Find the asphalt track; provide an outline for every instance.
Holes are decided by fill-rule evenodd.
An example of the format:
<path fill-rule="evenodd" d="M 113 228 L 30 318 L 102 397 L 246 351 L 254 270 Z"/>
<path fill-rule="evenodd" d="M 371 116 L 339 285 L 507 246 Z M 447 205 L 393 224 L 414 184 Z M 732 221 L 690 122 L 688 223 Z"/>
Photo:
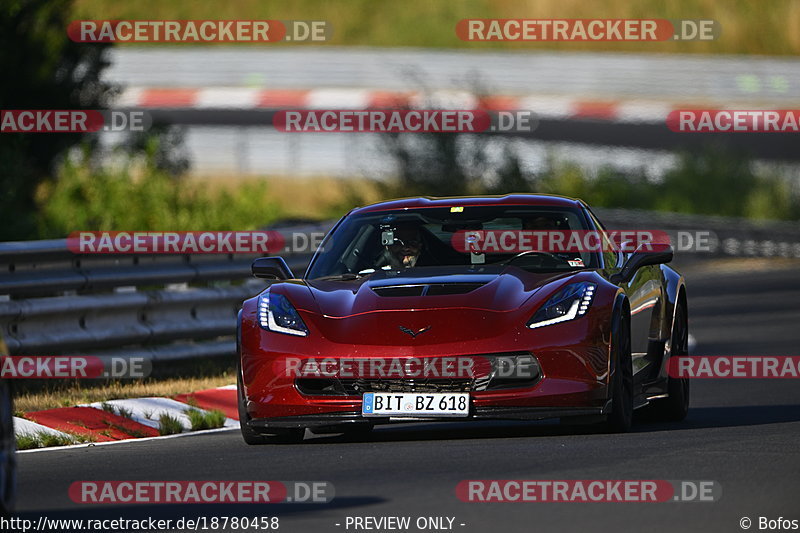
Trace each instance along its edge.
<path fill-rule="evenodd" d="M 626 435 L 595 434 L 550 423 L 507 423 L 404 425 L 379 428 L 364 440 L 348 440 L 340 436 L 315 437 L 300 445 L 246 446 L 236 431 L 131 443 L 19 454 L 19 516 L 23 518 L 118 518 L 222 516 L 280 516 L 282 532 L 344 532 L 346 516 L 412 516 L 454 516 L 455 532 L 646 531 L 742 531 L 738 521 L 747 515 L 757 531 L 759 517 L 800 519 L 800 383 L 796 380 L 700 380 L 693 382 L 692 408 L 686 422 L 676 424 L 640 423 Z M 798 355 L 800 349 L 800 269 L 796 267 L 762 272 L 688 275 L 691 330 L 698 342 L 696 355 Z M 134 480 L 325 480 L 335 484 L 336 496 L 331 504 L 92 506 L 72 504 L 66 490 L 74 480 Z M 722 499 L 712 503 L 463 503 L 455 497 L 455 484 L 464 479 L 634 479 L 715 480 L 722 485 Z"/>

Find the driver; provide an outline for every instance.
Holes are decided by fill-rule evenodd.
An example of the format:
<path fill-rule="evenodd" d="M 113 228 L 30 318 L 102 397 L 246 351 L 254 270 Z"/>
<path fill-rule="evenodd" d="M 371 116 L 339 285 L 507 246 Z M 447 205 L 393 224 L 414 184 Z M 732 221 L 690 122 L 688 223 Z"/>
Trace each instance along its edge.
<path fill-rule="evenodd" d="M 548 216 L 539 215 L 534 217 L 523 219 L 522 224 L 522 229 L 527 231 L 532 230 L 555 230 L 559 229 L 558 221 Z"/>
<path fill-rule="evenodd" d="M 387 257 L 389 265 L 394 269 L 411 268 L 417 264 L 422 250 L 422 242 L 418 225 L 408 223 L 398 224 L 394 231 L 394 244 L 385 246 L 385 256 Z"/>
<path fill-rule="evenodd" d="M 557 232 L 568 231 L 568 225 L 564 219 L 557 216 L 541 214 L 522 219 L 522 231 L 536 231 Z M 582 265 L 583 261 L 578 252 L 570 252 L 563 250 L 559 250 L 547 245 L 543 251 L 547 252 L 562 260 L 567 262 L 572 266 Z M 547 243 L 551 243 L 550 239 L 548 239 Z"/>
<path fill-rule="evenodd" d="M 528 231 L 547 232 L 549 236 L 553 234 L 550 233 L 559 230 L 559 225 L 556 219 L 546 215 L 538 215 L 525 218 L 522 219 L 522 231 Z M 555 251 L 551 249 L 550 240 L 548 237 L 547 243 L 542 251 L 550 252 L 551 253 Z"/>

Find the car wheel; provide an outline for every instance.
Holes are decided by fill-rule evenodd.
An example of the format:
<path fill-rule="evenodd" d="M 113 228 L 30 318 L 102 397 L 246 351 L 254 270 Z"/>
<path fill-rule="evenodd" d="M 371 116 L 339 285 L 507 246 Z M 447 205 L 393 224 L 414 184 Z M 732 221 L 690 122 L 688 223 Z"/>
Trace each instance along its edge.
<path fill-rule="evenodd" d="M 648 409 L 654 419 L 665 421 L 680 421 L 686 418 L 689 409 L 690 395 L 690 378 L 678 378 L 668 377 L 667 393 L 669 397 L 653 401 Z M 676 309 L 674 326 L 668 347 L 666 351 L 668 357 L 686 355 L 688 354 L 688 324 L 686 308 L 683 304 Z"/>
<path fill-rule="evenodd" d="M 13 425 L 13 402 L 9 384 L 5 381 L 0 381 L 0 427 L 0 436 L 2 440 L 0 444 L 0 516 L 8 518 L 13 510 L 16 491 L 16 443 Z"/>
<path fill-rule="evenodd" d="M 247 412 L 243 386 L 240 368 L 237 368 L 237 391 L 238 409 L 240 428 L 244 441 L 249 445 L 260 445 L 274 443 L 300 443 L 304 438 L 305 432 L 305 428 L 286 429 L 275 435 L 267 435 L 259 433 L 252 429 L 248 424 L 250 417 Z"/>
<path fill-rule="evenodd" d="M 611 413 L 607 415 L 604 426 L 606 431 L 618 433 L 628 431 L 632 425 L 633 413 L 633 379 L 629 322 L 622 316 L 617 327 L 616 335 L 612 335 L 612 353 L 614 368 L 610 386 Z"/>

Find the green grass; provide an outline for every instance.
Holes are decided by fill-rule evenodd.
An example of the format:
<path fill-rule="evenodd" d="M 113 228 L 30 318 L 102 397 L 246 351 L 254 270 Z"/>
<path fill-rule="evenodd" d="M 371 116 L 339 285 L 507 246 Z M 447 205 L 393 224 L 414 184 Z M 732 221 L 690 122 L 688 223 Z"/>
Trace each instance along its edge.
<path fill-rule="evenodd" d="M 594 177 L 572 165 L 555 165 L 546 173 L 531 182 L 532 188 L 537 191 L 580 198 L 596 207 L 623 208 L 635 208 L 667 212 L 749 218 L 755 220 L 800 220 L 800 193 L 787 177 L 767 172 L 756 172 L 748 158 L 733 152 L 711 150 L 701 154 L 680 154 L 678 165 L 664 175 L 660 182 L 651 182 L 642 171 L 625 174 L 607 168 L 601 169 Z"/>
<path fill-rule="evenodd" d="M 190 409 L 185 411 L 191 422 L 193 432 L 194 431 L 219 428 L 223 427 L 227 417 L 222 412 L 217 410 L 203 411 L 196 409 Z"/>
<path fill-rule="evenodd" d="M 210 191 L 200 182 L 170 175 L 150 162 L 140 165 L 132 155 L 126 164 L 115 168 L 101 167 L 91 162 L 87 148 L 82 158 L 72 158 L 63 163 L 55 180 L 44 183 L 37 191 L 39 238 L 58 238 L 67 236 L 70 232 L 90 229 L 94 231 L 204 231 L 253 230 L 264 226 L 279 216 L 278 210 L 271 198 L 265 180 L 247 182 L 237 187 Z"/>
<path fill-rule="evenodd" d="M 120 424 L 109 423 L 109 428 L 119 431 L 130 436 L 134 438 L 142 438 L 147 436 L 147 434 L 140 430 L 126 427 Z"/>
<path fill-rule="evenodd" d="M 133 414 L 131 410 L 122 406 L 116 406 L 107 402 L 102 402 L 100 406 L 102 410 L 115 415 L 121 416 L 125 418 L 132 419 Z"/>
<path fill-rule="evenodd" d="M 17 450 L 23 450 L 70 445 L 80 443 L 86 443 L 95 441 L 94 437 L 70 433 L 65 433 L 64 435 L 45 432 L 38 432 L 36 433 L 28 433 L 16 436 Z"/>
<path fill-rule="evenodd" d="M 331 45 L 394 47 L 415 47 L 488 49 L 646 52 L 668 53 L 702 53 L 800 55 L 800 32 L 796 31 L 800 13 L 800 3 L 793 0 L 771 0 L 767 2 L 755 2 L 751 0 L 729 0 L 722 2 L 711 0 L 606 0 L 600 3 L 581 0 L 537 0 L 533 2 L 520 2 L 512 0 L 461 0 L 454 2 L 431 2 L 427 0 L 406 0 L 402 2 L 371 0 L 295 0 L 291 2 L 279 2 L 275 0 L 245 0 L 223 3 L 208 2 L 147 0 L 135 2 L 116 2 L 109 0 L 76 0 L 74 11 L 74 19 L 221 19 L 327 20 L 333 29 Z M 455 34 L 455 24 L 463 18 L 630 18 L 715 19 L 721 26 L 721 37 L 714 41 L 636 43 L 632 42 L 462 42 Z M 301 46 L 290 43 L 261 45 L 270 47 Z M 193 46 L 182 43 L 173 46 Z"/>
<path fill-rule="evenodd" d="M 177 434 L 183 432 L 183 427 L 179 420 L 175 417 L 166 413 L 162 413 L 159 418 L 159 434 L 163 436 L 168 435 Z"/>
<path fill-rule="evenodd" d="M 16 444 L 18 450 L 23 450 L 34 449 L 43 447 L 43 441 L 42 436 L 46 434 L 40 433 L 38 434 L 28 434 L 20 435 L 16 437 Z"/>

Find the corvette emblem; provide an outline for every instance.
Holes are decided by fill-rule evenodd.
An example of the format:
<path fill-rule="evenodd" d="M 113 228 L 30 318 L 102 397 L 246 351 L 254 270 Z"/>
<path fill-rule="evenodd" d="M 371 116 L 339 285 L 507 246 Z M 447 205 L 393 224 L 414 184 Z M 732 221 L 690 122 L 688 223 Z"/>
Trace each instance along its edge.
<path fill-rule="evenodd" d="M 431 329 L 431 326 L 429 325 L 417 331 L 416 332 L 410 329 L 403 326 L 398 326 L 401 331 L 409 335 L 413 338 Z"/>

